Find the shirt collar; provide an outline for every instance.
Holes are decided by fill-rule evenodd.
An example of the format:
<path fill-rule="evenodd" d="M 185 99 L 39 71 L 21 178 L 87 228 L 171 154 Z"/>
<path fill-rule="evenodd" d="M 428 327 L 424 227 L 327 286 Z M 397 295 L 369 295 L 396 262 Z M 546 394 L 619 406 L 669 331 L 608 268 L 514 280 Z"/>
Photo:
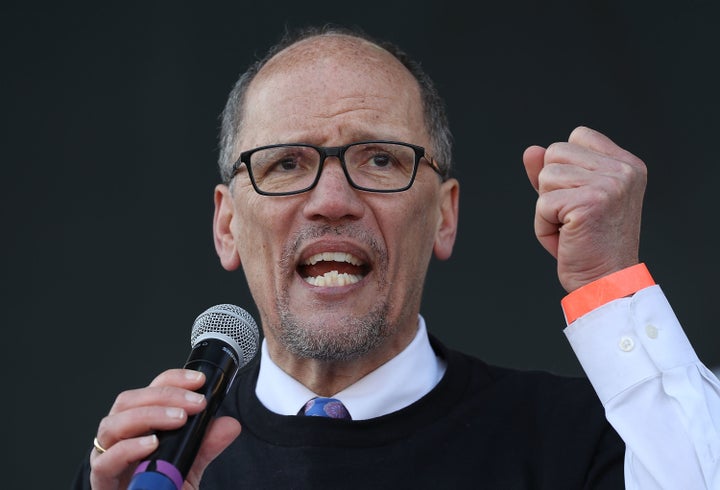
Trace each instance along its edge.
<path fill-rule="evenodd" d="M 401 409 L 413 403 L 429 392 L 437 384 L 444 374 L 446 366 L 443 360 L 437 357 L 430 344 L 424 319 L 419 315 L 417 333 L 409 345 L 396 356 L 353 384 L 332 396 L 341 400 L 348 410 L 354 420 L 362 420 L 381 416 Z M 266 408 L 280 415 L 295 415 L 306 402 L 317 395 L 286 373 L 270 359 L 265 339 L 261 347 L 261 358 L 256 390 L 257 397 Z"/>

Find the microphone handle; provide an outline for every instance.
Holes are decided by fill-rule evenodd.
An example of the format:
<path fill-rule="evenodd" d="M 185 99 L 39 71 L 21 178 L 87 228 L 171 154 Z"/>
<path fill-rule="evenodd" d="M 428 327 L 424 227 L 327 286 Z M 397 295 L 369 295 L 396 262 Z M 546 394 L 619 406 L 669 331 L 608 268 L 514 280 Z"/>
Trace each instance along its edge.
<path fill-rule="evenodd" d="M 204 373 L 206 377 L 205 384 L 196 392 L 204 394 L 208 406 L 202 411 L 189 417 L 185 425 L 177 429 L 159 433 L 159 447 L 145 460 L 139 464 L 127 490 L 181 490 L 185 478 L 194 461 L 208 425 L 216 413 L 225 396 L 237 370 L 237 359 L 231 354 L 232 350 L 224 342 L 214 339 L 214 341 L 203 340 L 192 350 L 184 367 L 188 369 L 193 369 Z"/>

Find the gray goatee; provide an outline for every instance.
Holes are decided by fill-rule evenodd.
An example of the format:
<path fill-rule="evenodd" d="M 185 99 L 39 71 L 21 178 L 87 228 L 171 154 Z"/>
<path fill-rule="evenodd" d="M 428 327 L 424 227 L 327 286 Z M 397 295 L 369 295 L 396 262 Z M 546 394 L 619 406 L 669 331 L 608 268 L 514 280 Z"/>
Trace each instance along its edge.
<path fill-rule="evenodd" d="M 345 361 L 357 358 L 374 349 L 395 330 L 388 324 L 389 303 L 385 300 L 380 300 L 367 312 L 359 316 L 349 315 L 331 325 L 322 321 L 299 318 L 291 311 L 289 294 L 285 291 L 277 296 L 276 307 L 279 314 L 280 324 L 276 330 L 278 339 L 287 350 L 298 357 L 329 361 Z M 387 269 L 387 254 L 380 248 L 375 240 L 361 229 L 352 225 L 331 226 L 327 225 L 302 230 L 297 234 L 284 252 L 280 264 L 282 270 L 287 270 L 293 266 L 293 258 L 304 241 L 328 235 L 349 237 L 368 245 L 378 260 L 374 265 L 374 274 L 380 278 L 379 288 L 384 285 Z"/>

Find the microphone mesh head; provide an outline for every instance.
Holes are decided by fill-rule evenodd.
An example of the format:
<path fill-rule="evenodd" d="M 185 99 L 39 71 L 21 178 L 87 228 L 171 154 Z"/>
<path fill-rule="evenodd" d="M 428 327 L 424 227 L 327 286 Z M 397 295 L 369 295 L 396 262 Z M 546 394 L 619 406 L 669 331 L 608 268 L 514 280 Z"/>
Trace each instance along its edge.
<path fill-rule="evenodd" d="M 259 331 L 256 322 L 248 312 L 237 306 L 230 304 L 219 304 L 208 309 L 197 317 L 193 325 L 191 335 L 191 347 L 195 347 L 195 343 L 199 336 L 210 332 L 221 333 L 234 340 L 243 352 L 238 352 L 239 362 L 238 368 L 242 368 L 254 358 L 259 346 Z"/>

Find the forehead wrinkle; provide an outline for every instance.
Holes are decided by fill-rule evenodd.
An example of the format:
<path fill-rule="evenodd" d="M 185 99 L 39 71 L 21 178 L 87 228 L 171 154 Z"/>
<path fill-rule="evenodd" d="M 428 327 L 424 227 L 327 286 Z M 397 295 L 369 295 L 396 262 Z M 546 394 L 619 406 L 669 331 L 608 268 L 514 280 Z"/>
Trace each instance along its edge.
<path fill-rule="evenodd" d="M 291 136 L 293 132 L 284 134 L 294 142 L 301 142 L 313 144 L 327 144 L 328 141 L 332 141 L 336 144 L 345 144 L 365 140 L 407 140 L 410 136 L 398 132 L 396 119 L 385 119 L 376 108 L 368 107 L 360 108 L 354 107 L 330 113 L 315 112 L 311 114 L 303 113 L 297 115 L 297 119 L 303 123 L 294 126 L 303 128 L 295 132 L 296 136 Z M 359 125 L 355 124 L 358 114 L 369 124 Z M 288 126 L 293 126 L 294 121 L 290 118 Z M 333 124 L 327 125 L 328 120 Z"/>
<path fill-rule="evenodd" d="M 336 103 L 332 104 L 328 104 L 326 114 L 319 114 L 317 115 L 328 119 L 350 113 L 356 113 L 359 111 L 380 112 L 383 102 L 390 100 L 390 97 L 386 97 L 378 95 L 373 95 L 363 94 L 361 95 L 352 95 L 342 96 L 335 99 Z"/>

